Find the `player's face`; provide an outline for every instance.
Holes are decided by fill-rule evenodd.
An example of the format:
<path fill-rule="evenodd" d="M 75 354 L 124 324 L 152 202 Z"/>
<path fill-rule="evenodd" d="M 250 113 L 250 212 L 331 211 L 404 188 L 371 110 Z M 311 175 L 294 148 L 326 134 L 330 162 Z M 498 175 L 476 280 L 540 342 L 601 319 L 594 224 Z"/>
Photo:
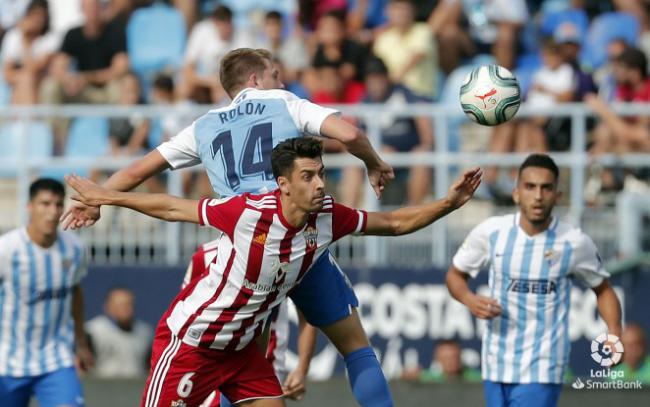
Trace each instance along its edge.
<path fill-rule="evenodd" d="M 28 210 L 30 217 L 30 225 L 37 231 L 45 235 L 51 235 L 56 233 L 59 219 L 63 212 L 64 202 L 64 197 L 49 191 L 42 190 L 35 195 L 28 205 Z"/>
<path fill-rule="evenodd" d="M 132 322 L 134 313 L 134 299 L 133 294 L 126 290 L 117 289 L 112 292 L 106 304 L 106 313 L 113 319 L 119 323 L 125 325 Z"/>
<path fill-rule="evenodd" d="M 289 196 L 294 204 L 299 208 L 307 212 L 314 212 L 322 209 L 325 192 L 324 167 L 321 158 L 314 159 L 310 158 L 298 158 L 294 163 L 294 167 L 288 185 Z"/>
<path fill-rule="evenodd" d="M 257 78 L 256 84 L 256 88 L 264 90 L 277 89 L 284 89 L 284 85 L 281 80 L 280 76 L 280 72 L 276 66 L 269 61 L 265 60 L 266 67 L 261 76 Z"/>
<path fill-rule="evenodd" d="M 538 167 L 527 167 L 522 172 L 518 180 L 517 185 L 513 192 L 513 199 L 519 206 L 522 216 L 532 224 L 542 224 L 548 220 L 560 194 L 557 188 L 557 181 L 551 171 L 547 169 Z"/>

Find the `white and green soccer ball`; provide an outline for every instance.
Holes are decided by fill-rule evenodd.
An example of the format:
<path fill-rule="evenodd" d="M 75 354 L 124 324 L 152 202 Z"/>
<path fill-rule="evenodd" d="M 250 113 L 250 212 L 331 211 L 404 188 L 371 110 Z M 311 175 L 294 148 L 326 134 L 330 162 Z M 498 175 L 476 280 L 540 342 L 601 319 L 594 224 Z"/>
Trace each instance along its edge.
<path fill-rule="evenodd" d="M 474 68 L 466 78 L 460 89 L 460 100 L 463 110 L 468 117 L 479 124 L 490 126 L 495 126 L 510 120 L 518 111 L 521 101 L 520 90 L 518 82 L 514 75 L 509 70 L 497 65 L 487 65 Z"/>

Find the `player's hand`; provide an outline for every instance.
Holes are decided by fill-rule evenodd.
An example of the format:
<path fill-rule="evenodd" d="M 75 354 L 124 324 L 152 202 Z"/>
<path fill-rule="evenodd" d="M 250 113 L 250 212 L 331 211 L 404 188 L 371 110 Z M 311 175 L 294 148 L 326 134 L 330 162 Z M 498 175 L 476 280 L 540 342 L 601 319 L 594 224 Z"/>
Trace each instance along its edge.
<path fill-rule="evenodd" d="M 303 398 L 306 391 L 306 373 L 299 369 L 296 369 L 289 374 L 286 379 L 282 387 L 283 391 L 283 396 L 290 399 L 295 400 L 300 400 Z"/>
<path fill-rule="evenodd" d="M 76 230 L 85 227 L 89 227 L 95 224 L 100 217 L 100 207 L 84 205 L 83 203 L 77 202 L 72 202 L 71 206 L 63 214 L 60 219 L 63 230 L 69 230 L 67 229 Z"/>
<path fill-rule="evenodd" d="M 73 174 L 65 177 L 65 182 L 79 194 L 71 196 L 72 200 L 79 202 L 87 206 L 91 206 L 98 207 L 105 202 L 105 199 L 109 191 L 86 178 Z"/>
<path fill-rule="evenodd" d="M 394 179 L 395 175 L 392 167 L 383 161 L 380 160 L 376 165 L 367 168 L 368 175 L 369 181 L 375 192 L 377 199 L 381 198 L 382 191 L 388 183 Z"/>
<path fill-rule="evenodd" d="M 480 184 L 483 172 L 479 167 L 465 171 L 452 185 L 448 191 L 447 198 L 454 209 L 456 209 L 462 206 L 469 201 Z"/>
<path fill-rule="evenodd" d="M 473 315 L 478 318 L 483 319 L 491 319 L 495 317 L 500 315 L 502 311 L 501 307 L 496 299 L 479 295 L 473 294 L 465 301 L 465 304 L 470 310 Z"/>
<path fill-rule="evenodd" d="M 75 362 L 75 366 L 78 372 L 83 373 L 87 373 L 94 365 L 94 357 L 87 344 L 82 344 L 78 343 L 77 345 Z"/>

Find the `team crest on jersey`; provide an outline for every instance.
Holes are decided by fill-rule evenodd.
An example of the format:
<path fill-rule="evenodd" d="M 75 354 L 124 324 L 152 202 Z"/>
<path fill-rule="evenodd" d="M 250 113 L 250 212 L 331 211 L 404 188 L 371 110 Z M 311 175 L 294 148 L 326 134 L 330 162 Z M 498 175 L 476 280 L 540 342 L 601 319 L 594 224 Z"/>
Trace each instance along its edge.
<path fill-rule="evenodd" d="M 170 407 L 187 407 L 187 405 L 185 401 L 181 399 L 180 400 L 172 401 Z"/>
<path fill-rule="evenodd" d="M 558 260 L 559 256 L 559 252 L 557 252 L 551 249 L 544 251 L 544 259 L 548 262 L 549 266 L 552 265 Z"/>
<path fill-rule="evenodd" d="M 258 244 L 264 246 L 267 238 L 267 234 L 265 233 L 261 233 L 254 237 L 253 242 Z"/>
<path fill-rule="evenodd" d="M 318 235 L 318 231 L 315 227 L 309 226 L 308 226 L 304 232 L 304 235 L 306 243 L 308 249 L 314 248 L 316 245 Z"/>

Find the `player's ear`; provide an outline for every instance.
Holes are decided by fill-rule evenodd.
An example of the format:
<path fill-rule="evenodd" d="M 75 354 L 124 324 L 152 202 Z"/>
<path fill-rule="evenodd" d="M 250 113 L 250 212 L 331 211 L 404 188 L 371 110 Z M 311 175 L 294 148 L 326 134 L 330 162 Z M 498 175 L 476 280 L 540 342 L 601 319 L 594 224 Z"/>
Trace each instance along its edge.
<path fill-rule="evenodd" d="M 277 179 L 277 183 L 279 187 L 281 192 L 286 195 L 290 195 L 289 188 L 289 181 L 287 177 L 283 176 L 279 176 Z"/>
<path fill-rule="evenodd" d="M 516 185 L 513 189 L 512 193 L 512 197 L 515 204 L 519 204 L 519 191 L 517 186 Z"/>

